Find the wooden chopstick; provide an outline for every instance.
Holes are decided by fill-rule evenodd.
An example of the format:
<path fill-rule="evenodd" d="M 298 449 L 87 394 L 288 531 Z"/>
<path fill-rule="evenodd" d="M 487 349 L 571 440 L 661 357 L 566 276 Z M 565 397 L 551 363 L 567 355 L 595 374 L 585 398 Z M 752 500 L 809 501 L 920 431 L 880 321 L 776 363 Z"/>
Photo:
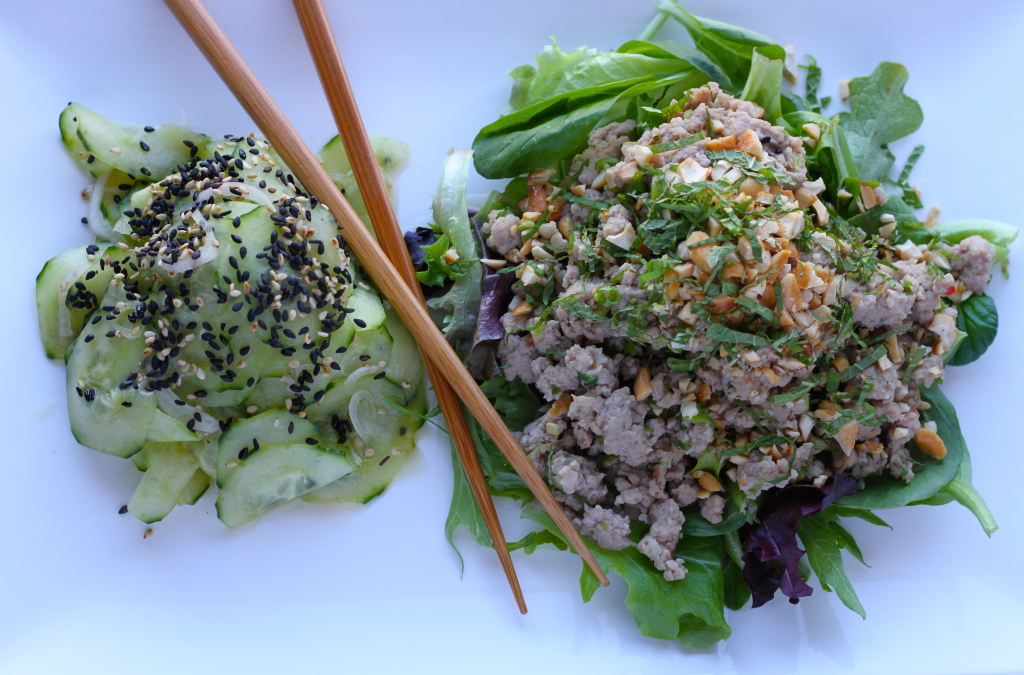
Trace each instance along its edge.
<path fill-rule="evenodd" d="M 408 286 L 416 292 L 421 303 L 425 302 L 396 216 L 391 205 L 381 171 L 378 166 L 327 15 L 321 0 L 293 0 L 310 51 L 316 66 L 334 118 L 382 249 L 402 275 Z M 424 359 L 430 379 L 463 468 L 520 611 L 526 615 L 527 607 L 475 447 L 459 400 L 442 373 L 431 361 Z"/>
<path fill-rule="evenodd" d="M 207 11 L 200 0 L 165 0 L 165 2 L 246 111 L 310 193 L 315 194 L 337 219 L 349 244 L 370 276 L 401 317 L 425 355 L 442 371 L 449 374 L 449 383 L 575 550 L 603 585 L 610 584 L 607 577 L 531 462 L 461 361 L 435 325 L 414 292 L 410 289 L 310 150 Z"/>

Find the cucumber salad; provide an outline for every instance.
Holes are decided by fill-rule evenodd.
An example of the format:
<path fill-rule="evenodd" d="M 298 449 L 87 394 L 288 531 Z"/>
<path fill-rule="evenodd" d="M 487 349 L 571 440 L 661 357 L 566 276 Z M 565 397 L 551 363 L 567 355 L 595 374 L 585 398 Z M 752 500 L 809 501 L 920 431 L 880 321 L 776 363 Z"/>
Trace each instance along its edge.
<path fill-rule="evenodd" d="M 621 574 L 629 588 L 625 603 L 645 636 L 679 640 L 686 648 L 708 648 L 731 635 L 724 608 L 760 607 L 781 592 L 793 602 L 811 594 L 810 577 L 862 617 L 866 613 L 846 575 L 842 550 L 863 562 L 857 543 L 843 524 L 849 517 L 886 527 L 878 509 L 960 501 L 991 535 L 997 523 L 971 482 L 971 460 L 952 405 L 939 390 L 946 368 L 977 360 L 996 336 L 996 306 L 985 292 L 994 268 L 1003 265 L 1017 229 L 991 220 L 941 222 L 935 213 L 918 215 L 923 203 L 908 179 L 920 146 L 898 172 L 888 144 L 917 130 L 923 118 L 919 104 L 903 93 L 907 70 L 888 61 L 848 84 L 848 110 L 817 94 L 820 71 L 812 57 L 797 68 L 794 55 L 760 34 L 691 15 L 671 0 L 662 0 L 656 17 L 640 36 L 612 52 L 546 46 L 533 65 L 516 68 L 509 109 L 473 141 L 472 161 L 482 177 L 509 181 L 470 214 L 449 214 L 406 236 L 441 322 L 606 571 Z M 485 436 L 477 430 L 478 447 L 493 493 L 523 501 L 522 514 L 543 526 L 511 547 L 568 546 Z M 491 543 L 457 463 L 448 534 L 465 524 L 483 546 Z M 440 194 L 464 193 L 470 152 L 450 155 Z M 669 19 L 682 23 L 694 44 L 653 39 Z M 585 565 L 580 583 L 586 601 L 600 585 Z M 801 93 L 784 84 L 802 71 L 806 84 Z"/>
<path fill-rule="evenodd" d="M 47 355 L 66 363 L 68 415 L 76 440 L 94 450 L 130 459 L 144 473 L 126 509 L 147 524 L 164 518 L 177 505 L 194 504 L 213 482 L 218 486 L 217 514 L 228 527 L 236 527 L 295 497 L 311 501 L 365 502 L 385 489 L 411 453 L 426 401 L 422 364 L 410 334 L 359 272 L 358 262 L 347 252 L 337 221 L 315 197 L 307 194 L 267 142 L 254 135 L 213 138 L 173 124 L 141 128 L 121 126 L 78 104 L 69 104 L 60 117 L 61 135 L 72 158 L 93 177 L 86 222 L 97 241 L 56 255 L 38 274 L 36 293 L 40 328 Z M 320 153 L 324 166 L 368 224 L 342 144 L 336 137 Z M 375 154 L 386 175 L 402 163 L 409 153 L 402 142 L 374 137 Z"/>

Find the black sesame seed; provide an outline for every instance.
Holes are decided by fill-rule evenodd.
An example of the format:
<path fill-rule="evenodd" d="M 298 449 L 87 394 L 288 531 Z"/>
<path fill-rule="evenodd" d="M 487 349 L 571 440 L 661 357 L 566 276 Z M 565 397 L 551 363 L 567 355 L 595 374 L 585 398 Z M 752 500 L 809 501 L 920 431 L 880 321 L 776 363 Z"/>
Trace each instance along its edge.
<path fill-rule="evenodd" d="M 140 146 L 143 151 L 150 151 L 150 146 L 147 145 L 144 141 L 140 141 Z"/>
<path fill-rule="evenodd" d="M 390 455 L 387 455 L 379 462 L 379 466 L 382 466 L 390 459 Z"/>
<path fill-rule="evenodd" d="M 310 437 L 309 437 L 305 439 L 306 444 L 311 445 L 317 445 L 318 443 L 317 439 Z"/>
<path fill-rule="evenodd" d="M 128 512 L 128 505 L 124 505 L 118 510 L 118 514 L 122 514 L 122 515 Z"/>
<path fill-rule="evenodd" d="M 383 378 L 387 374 L 384 372 L 379 372 L 381 373 L 377 373 L 374 377 L 375 380 L 379 380 Z"/>
<path fill-rule="evenodd" d="M 294 421 L 293 421 L 289 423 L 288 429 L 288 433 L 291 434 L 294 432 L 294 428 L 295 426 Z"/>
<path fill-rule="evenodd" d="M 360 319 L 354 319 L 354 323 L 359 327 L 361 328 L 365 328 L 366 324 L 364 320 Z"/>
<path fill-rule="evenodd" d="M 150 133 L 156 130 L 151 126 L 145 126 L 144 129 L 145 132 Z"/>
<path fill-rule="evenodd" d="M 91 342 L 94 338 L 94 334 L 89 334 L 84 338 L 84 342 L 87 343 Z"/>
<path fill-rule="evenodd" d="M 121 403 L 122 406 L 126 408 L 130 408 L 132 407 L 132 403 L 129 401 L 125 401 Z"/>

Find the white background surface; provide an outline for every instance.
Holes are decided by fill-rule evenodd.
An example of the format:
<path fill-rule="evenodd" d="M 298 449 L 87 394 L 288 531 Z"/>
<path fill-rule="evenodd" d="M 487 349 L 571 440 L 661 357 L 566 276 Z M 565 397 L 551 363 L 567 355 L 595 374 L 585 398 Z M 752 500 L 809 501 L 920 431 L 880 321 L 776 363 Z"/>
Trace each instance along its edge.
<path fill-rule="evenodd" d="M 228 531 L 214 516 L 212 490 L 197 506 L 178 508 L 143 541 L 144 525 L 116 510 L 129 499 L 139 475 L 131 463 L 82 448 L 71 438 L 65 416 L 63 367 L 45 360 L 34 323 L 33 279 L 49 256 L 88 241 L 78 191 L 86 182 L 60 145 L 56 117 L 70 99 L 120 121 L 143 125 L 182 120 L 211 133 L 248 133 L 253 126 L 160 2 L 17 2 L 0 8 L 0 121 L 8 158 L 0 192 L 0 220 L 9 245 L 0 273 L 2 302 L 0 495 L 0 673 L 555 673 L 983 673 L 1024 672 L 1024 518 L 1020 505 L 1022 273 L 1018 259 L 1009 282 L 997 277 L 990 291 L 1002 309 L 999 337 L 981 361 L 949 373 L 945 390 L 955 403 L 974 458 L 975 485 L 987 498 L 1002 528 L 990 541 L 967 511 L 956 505 L 888 511 L 894 531 L 851 522 L 871 569 L 850 561 L 847 569 L 869 615 L 865 622 L 821 590 L 794 607 L 779 599 L 763 608 L 730 614 L 733 638 L 713 651 L 684 653 L 675 643 L 642 638 L 622 604 L 626 587 L 617 577 L 587 605 L 578 598 L 578 558 L 554 552 L 514 556 L 531 612 L 519 617 L 493 554 L 461 537 L 466 573 L 443 538 L 451 478 L 447 445 L 428 433 L 417 456 L 386 495 L 362 508 L 285 507 L 238 531 Z M 947 218 L 984 217 L 1020 224 L 1020 112 L 1024 107 L 1024 5 L 1017 2 L 772 2 L 772 6 L 691 0 L 694 13 L 746 26 L 816 56 L 825 70 L 824 94 L 835 93 L 838 78 L 867 75 L 881 59 L 903 62 L 912 74 L 907 90 L 925 108 L 925 126 L 898 154 L 923 141 L 928 147 L 915 174 L 927 204 L 939 204 Z M 654 2 L 333 2 L 328 7 L 370 131 L 404 138 L 412 147 L 412 163 L 399 180 L 399 215 L 408 226 L 425 216 L 446 148 L 464 144 L 504 106 L 510 81 L 503 73 L 527 61 L 555 34 L 563 47 L 613 48 L 636 34 L 652 14 Z M 212 11 L 309 143 L 317 148 L 332 135 L 331 121 L 289 2 L 210 2 Z M 509 538 L 524 530 L 509 508 L 505 510 Z M 682 28 L 670 24 L 661 36 L 683 37 Z M 489 189 L 477 178 L 470 192 Z"/>

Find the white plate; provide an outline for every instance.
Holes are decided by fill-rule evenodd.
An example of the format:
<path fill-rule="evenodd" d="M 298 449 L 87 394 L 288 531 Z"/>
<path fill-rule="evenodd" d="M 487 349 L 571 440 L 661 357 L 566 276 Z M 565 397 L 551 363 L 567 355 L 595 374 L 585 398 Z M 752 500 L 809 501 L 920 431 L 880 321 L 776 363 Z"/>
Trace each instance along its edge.
<path fill-rule="evenodd" d="M 251 123 L 160 2 L 7 2 L 0 20 L 0 122 L 8 155 L 0 196 L 3 230 L 12 244 L 0 272 L 5 330 L 2 335 L 3 488 L 0 492 L 0 670 L 4 673 L 531 672 L 698 673 L 989 673 L 1024 671 L 1024 516 L 1020 507 L 1022 274 L 991 284 L 1003 315 L 998 340 L 978 363 L 950 372 L 946 385 L 974 454 L 975 484 L 987 498 L 1002 528 L 990 541 L 967 511 L 954 504 L 886 513 L 894 532 L 852 522 L 871 570 L 850 561 L 848 570 L 869 615 L 865 622 L 821 590 L 795 607 L 783 601 L 729 615 L 734 637 L 711 652 L 683 653 L 674 643 L 643 638 L 622 605 L 625 589 L 618 577 L 588 605 L 579 600 L 577 558 L 554 552 L 515 556 L 531 614 L 518 616 L 492 553 L 461 538 L 466 573 L 442 536 L 451 482 L 448 448 L 428 432 L 417 457 L 387 494 L 364 508 L 283 508 L 236 532 L 217 522 L 209 494 L 195 507 L 178 508 L 143 541 L 144 525 L 116 512 L 130 497 L 139 473 L 127 462 L 78 447 L 67 429 L 62 366 L 45 361 L 35 327 L 33 280 L 46 258 L 87 240 L 78 191 L 86 182 L 60 145 L 56 118 L 67 100 L 76 100 L 117 120 L 142 124 L 182 120 L 210 132 L 248 133 Z M 748 27 L 816 56 L 825 69 L 824 93 L 835 93 L 838 78 L 868 74 L 882 58 L 902 62 L 911 70 L 908 92 L 923 104 L 924 129 L 896 149 L 904 156 L 917 141 L 928 145 L 915 176 L 927 203 L 940 204 L 947 218 L 986 217 L 1019 224 L 1024 5 L 1010 2 L 780 2 L 747 6 L 692 0 L 693 12 Z M 400 217 L 410 224 L 426 213 L 446 148 L 467 143 L 504 105 L 510 81 L 503 73 L 531 58 L 555 34 L 563 45 L 611 48 L 637 34 L 652 12 L 653 2 L 335 2 L 330 13 L 370 131 L 401 137 L 412 145 L 412 163 L 400 179 Z M 214 14 L 308 141 L 317 147 L 335 133 L 289 2 L 210 2 Z M 510 538 L 523 531 L 511 509 L 504 511 Z M 488 190 L 485 181 L 475 180 L 471 192 Z M 664 35 L 683 36 L 676 25 Z"/>

